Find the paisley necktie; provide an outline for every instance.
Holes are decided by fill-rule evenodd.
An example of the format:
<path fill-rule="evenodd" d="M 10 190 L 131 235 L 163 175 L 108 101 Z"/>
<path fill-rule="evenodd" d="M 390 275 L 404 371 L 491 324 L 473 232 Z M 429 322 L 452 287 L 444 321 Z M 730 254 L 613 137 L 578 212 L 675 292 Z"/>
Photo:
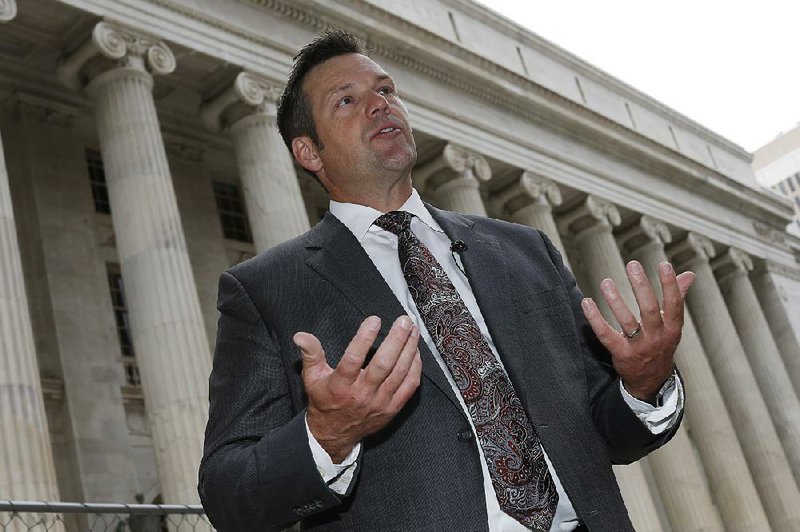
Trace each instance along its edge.
<path fill-rule="evenodd" d="M 504 512 L 526 526 L 545 531 L 550 529 L 558 501 L 558 495 L 544 457 L 539 438 L 508 377 L 489 347 L 476 322 L 446 273 L 427 247 L 411 231 L 412 213 L 394 210 L 379 217 L 374 224 L 398 236 L 398 253 L 404 276 L 413 299 L 426 327 L 449 370 L 465 403 L 481 445 L 500 507 Z"/>

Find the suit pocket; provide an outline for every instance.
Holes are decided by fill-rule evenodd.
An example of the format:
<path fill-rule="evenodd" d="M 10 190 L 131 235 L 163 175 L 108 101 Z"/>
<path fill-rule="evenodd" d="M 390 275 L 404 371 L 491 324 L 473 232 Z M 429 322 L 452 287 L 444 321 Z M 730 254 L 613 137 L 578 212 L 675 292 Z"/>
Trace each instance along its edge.
<path fill-rule="evenodd" d="M 553 288 L 526 292 L 521 295 L 514 298 L 515 303 L 522 313 L 529 313 L 532 311 L 550 308 L 562 304 L 566 304 L 567 300 L 565 289 L 561 286 L 557 286 Z"/>

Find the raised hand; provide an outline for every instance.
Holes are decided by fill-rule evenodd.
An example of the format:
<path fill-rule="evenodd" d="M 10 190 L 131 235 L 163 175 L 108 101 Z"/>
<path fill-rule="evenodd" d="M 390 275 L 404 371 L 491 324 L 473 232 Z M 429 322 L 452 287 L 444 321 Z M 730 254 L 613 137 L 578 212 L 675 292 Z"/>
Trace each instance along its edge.
<path fill-rule="evenodd" d="M 365 437 L 383 428 L 402 408 L 418 387 L 420 380 L 422 365 L 418 349 L 419 331 L 408 316 L 398 318 L 366 368 L 362 369 L 366 356 L 376 339 L 381 325 L 380 317 L 371 316 L 363 322 L 344 353 L 335 369 L 328 366 L 323 348 L 315 336 L 305 332 L 297 332 L 292 339 L 301 350 L 303 366 L 302 376 L 308 398 L 307 423 L 312 434 L 336 464 L 341 462 L 355 445 Z"/>
<path fill-rule="evenodd" d="M 602 294 L 623 332 L 617 332 L 603 317 L 592 298 L 585 298 L 582 302 L 583 311 L 594 332 L 611 354 L 613 364 L 627 391 L 633 396 L 643 401 L 652 402 L 672 371 L 674 354 L 680 340 L 684 314 L 684 300 L 689 288 L 696 278 L 692 272 L 685 272 L 676 276 L 672 265 L 667 262 L 659 264 L 659 274 L 663 297 L 662 309 L 642 267 L 637 261 L 630 261 L 627 265 L 627 274 L 637 302 L 641 321 L 637 320 L 622 298 L 612 279 L 605 279 L 601 284 Z"/>

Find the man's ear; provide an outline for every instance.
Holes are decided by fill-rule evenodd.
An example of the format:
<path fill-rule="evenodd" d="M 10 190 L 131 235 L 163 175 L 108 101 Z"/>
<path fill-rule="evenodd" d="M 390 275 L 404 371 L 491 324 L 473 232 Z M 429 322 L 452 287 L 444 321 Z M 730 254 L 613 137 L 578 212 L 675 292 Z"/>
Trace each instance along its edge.
<path fill-rule="evenodd" d="M 317 148 L 308 136 L 303 136 L 294 138 L 291 143 L 293 156 L 300 165 L 307 170 L 315 174 L 323 168 L 323 164 L 318 154 Z"/>

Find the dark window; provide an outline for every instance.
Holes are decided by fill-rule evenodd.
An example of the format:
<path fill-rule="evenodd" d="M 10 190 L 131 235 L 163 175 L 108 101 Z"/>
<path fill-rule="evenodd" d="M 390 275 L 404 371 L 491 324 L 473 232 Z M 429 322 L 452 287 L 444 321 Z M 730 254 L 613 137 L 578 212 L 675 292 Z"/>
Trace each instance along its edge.
<path fill-rule="evenodd" d="M 796 188 L 795 187 L 794 179 L 792 177 L 785 182 L 788 184 L 788 187 L 791 192 L 795 192 Z"/>
<path fill-rule="evenodd" d="M 225 238 L 249 243 L 253 242 L 249 225 L 238 185 L 230 183 L 213 181 L 213 186 L 217 209 L 219 215 Z"/>
<path fill-rule="evenodd" d="M 787 193 L 785 188 L 784 185 L 783 181 L 782 181 L 778 183 L 778 189 L 779 189 L 781 193 L 785 195 Z"/>
<path fill-rule="evenodd" d="M 108 273 L 108 279 L 113 310 L 115 318 L 117 333 L 124 364 L 127 383 L 133 385 L 140 385 L 140 379 L 138 369 L 134 357 L 134 350 L 129 323 L 127 305 L 122 277 L 119 273 L 109 270 Z"/>
<path fill-rule="evenodd" d="M 110 214 L 110 206 L 104 168 L 102 158 L 99 151 L 87 149 L 85 152 L 86 162 L 90 180 L 95 209 L 96 212 Z"/>
<path fill-rule="evenodd" d="M 797 207 L 800 212 L 800 196 L 795 196 L 794 200 Z"/>

